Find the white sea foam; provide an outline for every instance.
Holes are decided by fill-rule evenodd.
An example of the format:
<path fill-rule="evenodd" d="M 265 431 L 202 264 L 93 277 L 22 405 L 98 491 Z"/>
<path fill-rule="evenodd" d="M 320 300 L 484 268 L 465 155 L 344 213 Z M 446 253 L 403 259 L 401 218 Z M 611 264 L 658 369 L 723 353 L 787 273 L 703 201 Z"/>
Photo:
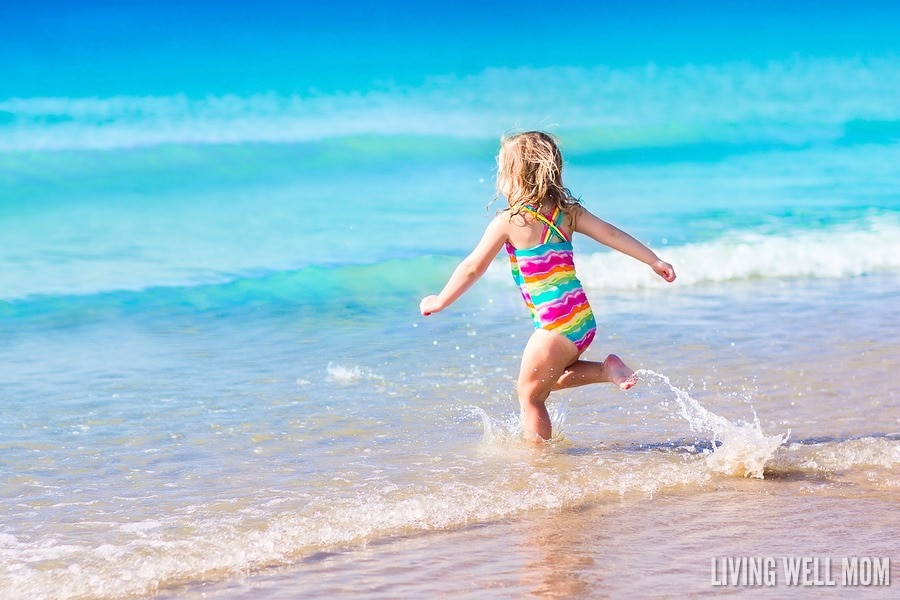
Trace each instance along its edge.
<path fill-rule="evenodd" d="M 892 216 L 884 216 L 852 226 L 838 226 L 817 230 L 807 230 L 771 235 L 742 232 L 728 233 L 712 241 L 662 249 L 658 252 L 677 267 L 676 286 L 688 286 L 707 283 L 780 278 L 844 278 L 900 270 L 900 226 Z M 605 289 L 624 290 L 664 287 L 668 285 L 651 271 L 628 257 L 617 253 L 601 252 L 578 257 L 577 262 L 579 277 L 586 286 Z"/>
<path fill-rule="evenodd" d="M 163 523 L 153 520 L 147 520 L 145 521 L 141 521 L 129 523 L 126 523 L 120 526 L 122 530 L 131 533 L 141 533 L 161 527 Z"/>
<path fill-rule="evenodd" d="M 829 471 L 850 469 L 860 467 L 876 467 L 886 469 L 895 469 L 900 463 L 900 438 L 894 437 L 868 437 L 842 441 L 807 444 L 796 443 L 789 446 L 789 450 L 796 454 L 793 461 L 803 470 L 822 470 Z"/>
<path fill-rule="evenodd" d="M 372 91 L 368 93 L 310 97 L 266 95 L 209 97 L 15 98 L 0 102 L 0 113 L 6 113 L 5 125 L 0 125 L 0 152 L 81 149 L 97 150 L 175 144 L 293 143 L 361 135 L 439 135 L 493 139 L 510 127 L 558 127 L 573 134 L 566 141 L 573 148 L 609 149 L 705 142 L 739 142 L 772 141 L 795 144 L 840 138 L 849 120 L 900 120 L 900 105 L 885 101 L 900 87 L 900 58 L 868 60 L 804 59 L 771 63 L 762 68 L 740 63 L 705 67 L 609 69 L 604 68 L 489 69 L 475 76 L 434 78 L 420 87 Z"/>
<path fill-rule="evenodd" d="M 245 514 L 222 513 L 211 507 L 192 507 L 185 514 L 168 516 L 169 527 L 143 529 L 132 536 L 93 546 L 56 545 L 51 539 L 39 551 L 11 540 L 0 547 L 10 567 L 7 577 L 0 579 L 0 593 L 3 597 L 110 598 L 147 593 L 186 582 L 211 579 L 274 565 L 295 563 L 299 556 L 391 535 L 451 528 L 509 517 L 534 509 L 559 508 L 594 497 L 632 493 L 651 494 L 666 488 L 685 486 L 695 489 L 709 480 L 707 471 L 673 457 L 642 456 L 574 458 L 570 469 L 534 468 L 531 458 L 497 469 L 487 482 L 466 481 L 463 473 L 455 473 L 443 481 L 406 486 L 378 486 L 347 498 L 311 498 L 273 514 L 263 514 L 257 509 L 248 509 Z M 490 473 L 490 462 L 479 469 Z M 39 569 L 33 566 L 36 560 L 44 561 Z"/>

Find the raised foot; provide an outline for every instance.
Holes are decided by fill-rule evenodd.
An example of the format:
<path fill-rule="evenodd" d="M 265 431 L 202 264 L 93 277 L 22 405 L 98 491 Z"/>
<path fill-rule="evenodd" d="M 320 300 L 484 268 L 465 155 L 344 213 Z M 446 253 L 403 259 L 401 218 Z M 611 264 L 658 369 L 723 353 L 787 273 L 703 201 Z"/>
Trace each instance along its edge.
<path fill-rule="evenodd" d="M 633 370 L 629 367 L 616 355 L 610 354 L 604 362 L 607 372 L 610 381 L 615 384 L 623 390 L 629 389 L 637 383 L 638 379 Z"/>

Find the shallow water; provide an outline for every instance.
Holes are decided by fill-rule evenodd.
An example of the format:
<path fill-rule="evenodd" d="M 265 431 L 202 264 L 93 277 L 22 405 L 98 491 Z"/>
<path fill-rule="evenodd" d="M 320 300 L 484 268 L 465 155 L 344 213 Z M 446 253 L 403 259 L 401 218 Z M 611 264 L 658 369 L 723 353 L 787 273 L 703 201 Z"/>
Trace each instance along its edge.
<path fill-rule="evenodd" d="M 608 313 L 589 359 L 613 349 L 643 371 L 640 385 L 626 393 L 607 387 L 577 389 L 554 399 L 555 440 L 538 450 L 521 443 L 512 386 L 527 320 L 501 322 L 502 302 L 485 302 L 486 288 L 441 320 L 409 319 L 405 345 L 392 344 L 396 324 L 358 321 L 342 343 L 362 360 L 339 362 L 311 351 L 318 343 L 298 338 L 285 318 L 248 319 L 243 325 L 224 328 L 217 317 L 167 327 L 138 318 L 59 331 L 36 348 L 41 360 L 24 361 L 29 346 L 18 345 L 14 354 L 23 367 L 15 395 L 24 402 L 38 385 L 58 403 L 53 415 L 39 420 L 7 401 L 2 418 L 11 436 L 5 442 L 7 515 L 3 538 L 8 593 L 51 588 L 70 596 L 118 597 L 129 590 L 191 596 L 209 588 L 218 595 L 266 593 L 308 597 L 346 586 L 385 596 L 417 596 L 434 592 L 484 594 L 496 588 L 511 596 L 561 580 L 562 592 L 585 578 L 588 594 L 643 593 L 646 581 L 707 591 L 709 558 L 740 550 L 743 524 L 729 522 L 759 511 L 773 521 L 804 514 L 788 539 L 780 526 L 754 532 L 755 550 L 767 556 L 895 553 L 893 510 L 898 500 L 900 448 L 893 335 L 898 279 L 887 275 L 851 280 L 752 282 L 725 288 L 699 288 L 669 303 L 664 292 L 607 297 Z M 541 560 L 522 550 L 476 575 L 447 568 L 443 557 L 491 556 L 509 544 L 531 548 L 533 528 L 578 548 L 576 564 L 539 575 L 539 564 L 554 553 L 552 543 Z M 617 548 L 617 559 L 652 576 L 614 578 L 605 547 Z M 680 563 L 665 562 L 661 539 L 692 540 Z M 713 507 L 723 522 L 695 527 L 696 506 Z M 836 508 L 854 533 L 835 542 L 832 526 Z M 778 322 L 779 335 L 762 340 L 753 332 Z M 425 561 L 421 569 L 393 571 L 391 564 Z M 561 524 L 581 513 L 584 531 Z M 237 574 L 261 571 L 263 575 L 235 581 Z M 622 550 L 622 537 L 634 545 L 633 556 Z M 837 314 L 831 328 L 812 326 Z M 645 528 L 647 510 L 660 526 Z M 274 363 L 284 365 L 281 376 L 271 376 Z M 871 531 L 851 524 L 874 522 Z"/>

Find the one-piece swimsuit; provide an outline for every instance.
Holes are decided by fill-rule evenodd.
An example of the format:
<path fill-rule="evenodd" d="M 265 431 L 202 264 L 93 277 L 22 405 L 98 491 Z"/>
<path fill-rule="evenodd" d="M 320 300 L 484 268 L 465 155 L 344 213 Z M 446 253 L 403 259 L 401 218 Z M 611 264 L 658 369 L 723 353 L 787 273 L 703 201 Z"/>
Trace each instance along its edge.
<path fill-rule="evenodd" d="M 557 206 L 549 219 L 532 206 L 524 206 L 525 210 L 544 224 L 541 243 L 531 248 L 517 249 L 507 241 L 506 248 L 509 255 L 512 277 L 520 289 L 526 305 L 530 311 L 536 328 L 541 328 L 559 333 L 574 343 L 580 353 L 590 345 L 596 333 L 596 324 L 593 313 L 580 281 L 576 278 L 571 240 L 561 228 L 564 212 Z M 551 242 L 555 236 L 563 241 Z"/>

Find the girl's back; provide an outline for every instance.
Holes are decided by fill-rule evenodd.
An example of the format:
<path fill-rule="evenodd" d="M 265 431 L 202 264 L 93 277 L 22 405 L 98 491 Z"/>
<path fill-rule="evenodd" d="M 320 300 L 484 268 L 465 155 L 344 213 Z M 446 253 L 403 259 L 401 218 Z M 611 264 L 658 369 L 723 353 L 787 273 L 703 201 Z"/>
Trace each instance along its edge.
<path fill-rule="evenodd" d="M 542 243 L 546 227 L 545 223 L 527 211 L 521 211 L 516 214 L 511 213 L 513 209 L 507 209 L 500 212 L 496 218 L 508 222 L 506 229 L 509 241 L 515 248 L 520 249 L 531 248 Z M 574 230 L 574 219 L 570 212 L 565 214 L 558 226 L 570 241 Z M 548 220 L 552 218 L 552 212 L 540 210 L 541 214 Z M 553 241 L 560 241 L 557 235 Z"/>

